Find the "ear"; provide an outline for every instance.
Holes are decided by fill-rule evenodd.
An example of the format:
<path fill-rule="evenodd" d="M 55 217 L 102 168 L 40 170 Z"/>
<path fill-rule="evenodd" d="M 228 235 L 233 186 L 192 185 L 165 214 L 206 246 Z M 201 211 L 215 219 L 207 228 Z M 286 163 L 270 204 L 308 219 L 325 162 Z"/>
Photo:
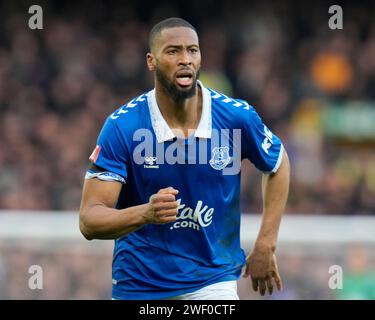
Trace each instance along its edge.
<path fill-rule="evenodd" d="M 156 67 L 154 55 L 151 53 L 147 53 L 146 56 L 147 65 L 149 70 L 151 71 L 155 71 Z"/>

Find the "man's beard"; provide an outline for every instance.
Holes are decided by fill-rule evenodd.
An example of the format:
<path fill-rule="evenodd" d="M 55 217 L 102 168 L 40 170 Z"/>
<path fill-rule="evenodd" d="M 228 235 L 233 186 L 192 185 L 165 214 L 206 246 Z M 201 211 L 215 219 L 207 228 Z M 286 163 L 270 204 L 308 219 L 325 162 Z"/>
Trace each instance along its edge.
<path fill-rule="evenodd" d="M 172 81 L 168 80 L 168 79 L 162 71 L 158 68 L 156 68 L 156 76 L 158 80 L 166 91 L 175 102 L 180 102 L 186 99 L 190 98 L 195 95 L 196 89 L 197 80 L 199 77 L 199 69 L 193 80 L 192 86 L 188 89 L 184 90 L 179 89 Z"/>

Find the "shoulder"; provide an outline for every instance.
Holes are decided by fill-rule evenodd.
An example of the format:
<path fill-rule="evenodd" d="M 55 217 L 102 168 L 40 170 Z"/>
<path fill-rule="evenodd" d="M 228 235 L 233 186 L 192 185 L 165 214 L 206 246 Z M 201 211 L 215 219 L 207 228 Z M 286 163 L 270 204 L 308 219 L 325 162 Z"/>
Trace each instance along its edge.
<path fill-rule="evenodd" d="M 114 111 L 108 118 L 114 121 L 119 120 L 125 119 L 128 117 L 135 117 L 139 115 L 143 110 L 139 110 L 141 109 L 145 106 L 147 106 L 147 96 L 148 92 L 146 92 L 132 99 Z"/>
<path fill-rule="evenodd" d="M 253 106 L 243 99 L 235 98 L 228 96 L 223 93 L 219 92 L 209 88 L 206 89 L 210 92 L 211 99 L 211 103 L 213 115 L 216 115 L 225 119 L 230 119 L 236 122 L 248 121 L 252 116 L 256 112 Z"/>
<path fill-rule="evenodd" d="M 139 126 L 139 122 L 143 121 L 145 113 L 148 109 L 147 96 L 148 92 L 146 92 L 128 101 L 120 107 L 107 117 L 105 125 L 115 128 L 123 132 L 132 131 L 135 127 Z"/>
<path fill-rule="evenodd" d="M 254 107 L 252 107 L 246 100 L 230 97 L 224 94 L 225 93 L 218 92 L 210 88 L 206 89 L 210 92 L 212 104 L 215 104 L 215 106 L 226 108 L 230 111 L 239 110 L 249 110 Z"/>

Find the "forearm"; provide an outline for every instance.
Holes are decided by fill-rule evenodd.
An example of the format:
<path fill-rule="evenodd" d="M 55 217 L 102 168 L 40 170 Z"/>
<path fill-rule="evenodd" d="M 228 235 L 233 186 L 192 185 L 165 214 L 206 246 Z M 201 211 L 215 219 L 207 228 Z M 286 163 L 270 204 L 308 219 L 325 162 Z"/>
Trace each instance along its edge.
<path fill-rule="evenodd" d="M 147 204 L 135 206 L 120 210 L 107 207 L 101 204 L 95 204 L 81 210 L 80 217 L 80 230 L 87 240 L 96 239 L 115 239 L 126 235 L 142 227 L 146 222 L 144 218 L 147 208 Z"/>
<path fill-rule="evenodd" d="M 286 152 L 284 151 L 282 163 L 276 173 L 268 174 L 264 174 L 262 178 L 263 207 L 263 211 L 261 227 L 256 242 L 257 247 L 275 250 L 279 228 L 283 212 L 284 212 L 289 190 L 290 168 L 288 156 Z"/>

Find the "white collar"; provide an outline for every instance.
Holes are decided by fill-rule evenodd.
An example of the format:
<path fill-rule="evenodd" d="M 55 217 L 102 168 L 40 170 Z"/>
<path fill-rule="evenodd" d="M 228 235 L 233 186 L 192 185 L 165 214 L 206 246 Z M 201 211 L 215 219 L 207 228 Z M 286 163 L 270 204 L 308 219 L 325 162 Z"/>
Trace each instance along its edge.
<path fill-rule="evenodd" d="M 156 100 L 155 89 L 154 89 L 147 93 L 148 104 L 151 118 L 151 122 L 157 138 L 158 143 L 160 143 L 175 138 L 176 136 L 166 122 L 161 113 Z M 211 106 L 211 97 L 210 93 L 202 84 L 198 79 L 197 83 L 201 87 L 202 97 L 202 109 L 201 118 L 198 126 L 194 133 L 194 137 L 205 138 L 211 138 L 212 125 Z"/>

